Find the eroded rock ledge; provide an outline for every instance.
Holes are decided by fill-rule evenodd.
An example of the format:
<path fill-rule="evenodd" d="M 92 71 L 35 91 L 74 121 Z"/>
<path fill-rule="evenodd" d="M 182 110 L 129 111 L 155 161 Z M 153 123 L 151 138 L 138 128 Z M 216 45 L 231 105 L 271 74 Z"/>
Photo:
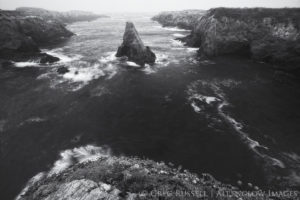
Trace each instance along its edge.
<path fill-rule="evenodd" d="M 200 177 L 185 170 L 183 172 L 179 169 L 169 166 L 163 163 L 159 163 L 149 160 L 142 160 L 137 158 L 119 157 L 110 156 L 100 158 L 96 161 L 92 161 L 75 165 L 69 168 L 57 175 L 48 176 L 46 175 L 26 189 L 24 193 L 17 198 L 20 200 L 60 200 L 58 199 L 73 200 L 116 199 L 191 199 L 223 200 L 228 199 L 236 200 L 241 199 L 238 193 L 233 193 L 239 191 L 235 187 L 223 184 L 217 181 L 210 175 L 204 174 Z M 242 199 L 249 200 L 257 200 L 268 199 L 265 195 L 259 196 L 250 197 L 244 196 Z M 227 194 L 233 194 L 229 198 Z"/>
<path fill-rule="evenodd" d="M 199 16 L 191 25 L 192 34 L 182 40 L 190 46 L 199 47 L 199 51 L 200 55 L 209 57 L 228 54 L 241 55 L 247 56 L 257 60 L 275 64 L 281 66 L 283 70 L 292 71 L 299 71 L 300 57 L 300 8 L 288 8 L 276 9 L 260 8 L 246 9 L 224 8 L 215 8 L 207 11 L 203 16 Z M 154 17 L 156 18 L 164 18 L 164 15 Z M 159 19 L 159 22 L 164 21 Z"/>

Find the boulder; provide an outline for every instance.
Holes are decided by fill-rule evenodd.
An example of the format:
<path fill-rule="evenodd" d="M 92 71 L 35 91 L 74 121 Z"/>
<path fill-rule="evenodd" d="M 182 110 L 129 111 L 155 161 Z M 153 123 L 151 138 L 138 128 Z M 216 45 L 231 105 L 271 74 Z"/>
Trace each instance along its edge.
<path fill-rule="evenodd" d="M 58 73 L 60 74 L 64 74 L 69 72 L 69 69 L 67 67 L 61 66 L 63 67 L 59 67 L 57 70 Z"/>
<path fill-rule="evenodd" d="M 144 45 L 133 23 L 131 22 L 127 22 L 126 25 L 125 32 L 123 38 L 123 42 L 121 46 L 118 49 L 116 56 L 119 57 L 125 56 L 129 59 L 128 60 L 136 63 L 142 66 L 146 64 L 154 64 L 156 59 L 156 55 L 150 50 L 150 47 Z"/>
<path fill-rule="evenodd" d="M 40 63 L 44 64 L 55 63 L 53 62 L 58 62 L 60 59 L 56 57 L 43 53 L 41 53 L 40 57 L 41 55 Z"/>

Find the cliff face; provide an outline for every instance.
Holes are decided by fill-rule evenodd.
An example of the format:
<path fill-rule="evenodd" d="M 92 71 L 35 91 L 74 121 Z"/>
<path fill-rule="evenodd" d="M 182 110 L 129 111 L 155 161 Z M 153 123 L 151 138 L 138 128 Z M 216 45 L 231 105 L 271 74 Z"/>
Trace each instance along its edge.
<path fill-rule="evenodd" d="M 167 12 L 163 12 L 153 17 L 152 20 L 158 22 L 164 26 L 173 26 L 185 29 L 189 29 L 189 30 L 193 29 L 196 24 L 197 20 L 206 12 L 203 10 L 185 10 L 183 11 L 177 11 Z"/>
<path fill-rule="evenodd" d="M 126 25 L 125 32 L 123 38 L 123 42 L 121 46 L 118 49 L 116 56 L 118 57 L 127 56 L 128 60 L 136 63 L 142 66 L 143 66 L 147 63 L 148 64 L 152 64 L 155 62 L 156 58 L 155 54 L 150 50 L 150 47 L 144 45 L 133 23 L 131 22 L 127 22 Z"/>
<path fill-rule="evenodd" d="M 88 12 L 80 11 L 58 12 L 37 8 L 24 8 L 18 8 L 14 11 L 10 11 L 0 10 L 0 59 L 7 59 L 16 61 L 20 61 L 38 58 L 43 62 L 47 61 L 52 62 L 57 61 L 58 59 L 46 54 L 41 54 L 39 48 L 41 46 L 52 44 L 60 41 L 74 35 L 73 33 L 66 29 L 65 24 L 78 21 L 87 21 L 94 20 L 100 17 L 106 17 L 103 15 L 98 15 Z"/>
<path fill-rule="evenodd" d="M 94 20 L 100 18 L 107 17 L 109 16 L 95 14 L 91 12 L 81 11 L 72 11 L 62 12 L 50 11 L 45 9 L 39 8 L 25 7 L 21 7 L 16 9 L 21 15 L 26 16 L 37 16 L 46 20 L 59 21 L 57 22 L 66 23 L 71 23 L 79 21 L 89 21 Z"/>
<path fill-rule="evenodd" d="M 250 9 L 215 8 L 208 11 L 202 16 L 198 17 L 195 21 L 191 23 L 192 34 L 187 37 L 182 39 L 188 46 L 200 47 L 199 54 L 206 56 L 215 56 L 227 54 L 240 54 L 248 56 L 260 61 L 272 63 L 283 66 L 287 70 L 293 70 L 298 68 L 296 65 L 300 63 L 300 8 L 291 9 L 288 8 L 278 9 L 256 8 Z"/>
<path fill-rule="evenodd" d="M 193 33 L 193 38 L 200 38 L 201 42 L 200 47 L 200 52 L 208 56 L 212 56 L 226 54 L 243 54 L 250 55 L 254 58 L 260 60 L 273 63 L 298 63 L 300 60 L 300 9 L 238 9 L 219 8 L 210 10 L 198 21 Z"/>
<path fill-rule="evenodd" d="M 34 52 L 38 51 L 38 49 L 37 45 L 33 40 L 31 37 L 29 37 L 22 32 L 22 28 L 17 17 L 12 14 L 14 14 L 13 12 L 7 13 L 1 12 L 0 15 L 0 49 L 1 55 L 3 55 L 5 51 L 34 51 Z"/>
<path fill-rule="evenodd" d="M 22 53 L 22 56 L 26 57 L 25 54 L 32 56 L 35 53 L 39 53 L 39 46 L 53 43 L 65 38 L 69 37 L 73 35 L 73 33 L 67 30 L 64 25 L 58 22 L 52 21 L 47 21 L 43 19 L 37 17 L 27 16 L 22 16 L 19 12 L 13 11 L 0 11 L 0 46 L 1 58 L 6 58 L 13 59 L 21 56 L 17 55 Z"/>

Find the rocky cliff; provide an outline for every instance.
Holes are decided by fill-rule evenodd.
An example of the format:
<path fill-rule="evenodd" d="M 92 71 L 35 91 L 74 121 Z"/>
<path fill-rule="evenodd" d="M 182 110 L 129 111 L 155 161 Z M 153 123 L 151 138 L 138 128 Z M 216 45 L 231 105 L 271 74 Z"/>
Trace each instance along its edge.
<path fill-rule="evenodd" d="M 232 186 L 223 184 L 217 181 L 208 174 L 202 174 L 200 177 L 185 170 L 178 169 L 163 163 L 159 163 L 149 160 L 143 160 L 136 158 L 104 156 L 95 161 L 88 161 L 74 165 L 59 174 L 40 174 L 33 178 L 29 184 L 18 197 L 17 200 L 53 200 L 60 199 L 71 200 L 118 199 L 136 200 L 141 199 L 176 199 L 180 200 L 186 199 L 229 200 L 236 200 L 240 199 L 249 200 L 257 200 L 270 199 L 266 196 L 258 191 L 249 191 L 249 196 L 237 191 L 239 190 Z"/>
<path fill-rule="evenodd" d="M 196 24 L 197 20 L 206 12 L 203 10 L 186 10 L 182 11 L 175 11 L 163 12 L 153 17 L 152 20 L 158 22 L 164 26 L 168 27 L 169 26 L 174 26 L 179 28 L 192 30 Z"/>
<path fill-rule="evenodd" d="M 144 45 L 133 23 L 131 22 L 127 22 L 123 38 L 123 42 L 121 46 L 118 49 L 116 56 L 119 57 L 126 56 L 130 62 L 131 61 L 132 61 L 142 66 L 143 66 L 147 63 L 148 64 L 152 64 L 155 62 L 156 58 L 155 54 L 150 50 L 150 47 Z"/>
<path fill-rule="evenodd" d="M 272 63 L 280 66 L 289 71 L 298 70 L 300 61 L 300 8 L 294 8 L 273 9 L 261 8 L 245 9 L 223 8 L 215 8 L 207 11 L 204 15 L 199 17 L 192 25 L 193 26 L 191 35 L 183 39 L 188 45 L 200 48 L 199 53 L 203 56 L 215 56 L 227 54 L 240 54 L 248 56 L 260 61 Z"/>
<path fill-rule="evenodd" d="M 21 15 L 26 16 L 36 16 L 44 19 L 47 20 L 57 21 L 63 23 L 71 23 L 79 21 L 89 21 L 94 20 L 100 18 L 107 17 L 109 16 L 95 14 L 91 12 L 81 11 L 70 11 L 64 12 L 50 11 L 45 9 L 39 8 L 25 7 L 21 7 L 16 9 Z"/>
<path fill-rule="evenodd" d="M 5 59 L 16 61 L 24 61 L 30 59 L 39 59 L 41 63 L 54 62 L 59 59 L 40 52 L 39 47 L 52 44 L 68 38 L 74 34 L 65 28 L 65 24 L 78 21 L 88 21 L 96 19 L 100 17 L 104 17 L 104 15 L 98 15 L 88 12 L 80 11 L 60 12 L 50 11 L 38 8 L 18 8 L 14 11 L 10 11 L 0 10 L 0 59 Z M 0 62 L 3 63 L 3 60 Z"/>
<path fill-rule="evenodd" d="M 47 45 L 61 40 L 69 37 L 73 35 L 73 33 L 67 30 L 63 24 L 59 22 L 53 21 L 47 21 L 41 18 L 32 16 L 22 16 L 19 12 L 15 11 L 0 11 L 0 33 L 1 31 L 0 40 L 0 58 L 4 59 L 17 60 L 15 61 L 31 58 L 36 56 L 42 58 L 46 56 L 50 59 L 44 58 L 49 61 L 53 61 L 57 59 L 51 59 L 52 57 L 45 54 L 40 53 L 39 47 L 43 45 Z"/>

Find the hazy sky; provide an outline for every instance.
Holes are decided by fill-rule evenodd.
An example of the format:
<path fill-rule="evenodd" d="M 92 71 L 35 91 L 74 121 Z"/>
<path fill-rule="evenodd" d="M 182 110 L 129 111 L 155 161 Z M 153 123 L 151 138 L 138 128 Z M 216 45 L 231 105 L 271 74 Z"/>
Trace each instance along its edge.
<path fill-rule="evenodd" d="M 62 11 L 71 10 L 84 10 L 98 12 L 127 12 L 149 11 L 147 12 L 170 10 L 195 9 L 208 9 L 214 7 L 218 7 L 222 6 L 227 7 L 300 7 L 300 0 L 0 0 L 0 9 L 14 9 L 17 7 L 24 6 L 41 7 L 47 9 Z"/>

